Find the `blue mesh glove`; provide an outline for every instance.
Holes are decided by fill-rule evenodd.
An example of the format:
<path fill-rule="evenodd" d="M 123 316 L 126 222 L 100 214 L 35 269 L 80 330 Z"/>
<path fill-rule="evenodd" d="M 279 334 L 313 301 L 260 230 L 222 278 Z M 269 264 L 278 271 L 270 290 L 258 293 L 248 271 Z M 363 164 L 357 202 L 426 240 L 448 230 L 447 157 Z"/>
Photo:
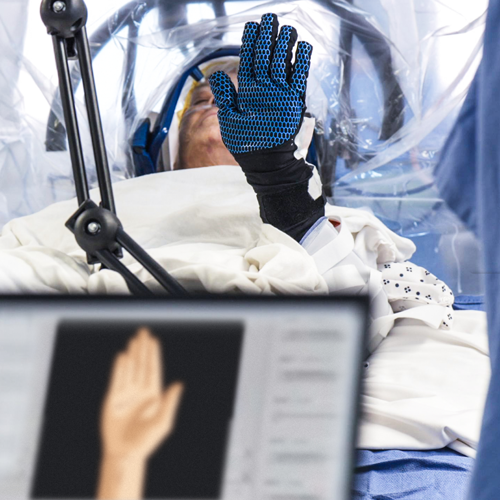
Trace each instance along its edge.
<path fill-rule="evenodd" d="M 245 26 L 240 53 L 240 64 L 238 74 L 238 93 L 227 73 L 220 71 L 214 73 L 209 80 L 219 110 L 218 116 L 223 142 L 243 169 L 249 183 L 256 192 L 263 221 L 274 225 L 299 241 L 316 220 L 324 215 L 324 199 L 322 195 L 311 196 L 310 183 L 315 168 L 296 155 L 297 147 L 294 140 L 300 129 L 305 113 L 305 94 L 312 50 L 312 46 L 306 42 L 298 42 L 293 66 L 292 54 L 297 38 L 296 30 L 289 26 L 282 26 L 278 37 L 278 22 L 275 14 L 265 14 L 260 23 L 249 22 Z"/>

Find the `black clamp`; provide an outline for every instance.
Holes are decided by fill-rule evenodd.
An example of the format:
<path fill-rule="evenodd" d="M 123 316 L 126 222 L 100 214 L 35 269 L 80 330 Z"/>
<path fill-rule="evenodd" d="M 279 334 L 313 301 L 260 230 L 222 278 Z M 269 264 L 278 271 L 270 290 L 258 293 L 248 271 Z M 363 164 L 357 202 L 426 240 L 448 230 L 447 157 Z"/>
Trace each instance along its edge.
<path fill-rule="evenodd" d="M 66 223 L 66 227 L 72 231 L 78 244 L 87 254 L 87 259 L 89 264 L 98 264 L 100 260 L 97 254 L 106 249 L 118 257 L 122 257 L 122 251 L 120 246 L 117 241 L 117 237 L 119 230 L 123 230 L 121 223 L 115 214 L 99 206 L 91 200 L 86 200 Z"/>

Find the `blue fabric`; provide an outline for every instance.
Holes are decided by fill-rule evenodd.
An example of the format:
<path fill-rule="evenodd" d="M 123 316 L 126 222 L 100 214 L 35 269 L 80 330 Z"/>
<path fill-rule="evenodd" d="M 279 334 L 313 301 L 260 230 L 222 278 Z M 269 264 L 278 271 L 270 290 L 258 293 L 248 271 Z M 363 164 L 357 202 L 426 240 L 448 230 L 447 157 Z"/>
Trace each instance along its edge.
<path fill-rule="evenodd" d="M 455 297 L 453 307 L 454 310 L 474 310 L 485 311 L 485 301 L 484 296 L 480 295 L 459 295 Z"/>
<path fill-rule="evenodd" d="M 245 25 L 240 53 L 240 64 L 238 74 L 238 94 L 228 75 L 221 71 L 215 72 L 209 80 L 216 104 L 219 109 L 218 116 L 223 142 L 232 154 L 242 154 L 277 147 L 291 140 L 298 133 L 305 107 L 304 100 L 312 50 L 312 46 L 306 42 L 298 42 L 293 68 L 291 63 L 293 47 L 297 38 L 296 30 L 289 26 L 283 26 L 277 38 L 278 22 L 275 14 L 265 14 L 260 24 L 251 21 Z"/>
<path fill-rule="evenodd" d="M 446 201 L 480 238 L 483 248 L 483 264 L 485 272 L 485 290 L 492 377 L 483 419 L 482 431 L 470 493 L 470 500 L 497 500 L 500 496 L 500 306 L 500 225 L 498 221 L 500 213 L 500 108 L 499 100 L 500 74 L 500 0 L 490 0 L 484 38 L 483 58 L 458 119 L 442 153 L 442 157 L 436 171 L 436 181 Z"/>
<path fill-rule="evenodd" d="M 462 455 L 449 449 L 445 448 L 440 450 L 420 451 L 386 450 L 382 451 L 359 450 L 357 456 L 352 500 L 464 500 L 469 482 L 474 459 Z"/>

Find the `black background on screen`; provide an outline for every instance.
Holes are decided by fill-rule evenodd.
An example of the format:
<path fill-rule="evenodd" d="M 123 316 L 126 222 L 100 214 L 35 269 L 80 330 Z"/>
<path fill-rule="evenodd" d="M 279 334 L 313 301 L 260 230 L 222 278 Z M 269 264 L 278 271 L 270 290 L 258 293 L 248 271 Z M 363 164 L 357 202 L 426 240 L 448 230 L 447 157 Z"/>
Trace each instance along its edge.
<path fill-rule="evenodd" d="M 178 380 L 184 382 L 185 388 L 174 431 L 149 460 L 145 493 L 147 498 L 219 498 L 230 421 L 232 417 L 243 334 L 243 325 L 239 323 L 120 323 L 65 322 L 59 328 L 53 359 L 32 493 L 34 498 L 61 497 L 95 497 L 100 456 L 99 419 L 103 398 L 109 382 L 110 372 L 115 355 L 126 347 L 128 341 L 136 332 L 138 327 L 146 325 L 161 341 L 165 384 Z"/>

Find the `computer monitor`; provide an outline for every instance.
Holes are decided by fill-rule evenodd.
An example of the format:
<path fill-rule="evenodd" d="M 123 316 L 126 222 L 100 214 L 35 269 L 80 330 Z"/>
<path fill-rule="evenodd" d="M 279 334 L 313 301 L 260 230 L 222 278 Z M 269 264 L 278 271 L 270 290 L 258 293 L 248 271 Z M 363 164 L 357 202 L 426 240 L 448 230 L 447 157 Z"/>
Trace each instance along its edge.
<path fill-rule="evenodd" d="M 346 500 L 350 498 L 358 402 L 367 324 L 368 302 L 364 297 L 323 297 L 253 298 L 210 298 L 176 301 L 120 297 L 78 298 L 5 297 L 0 299 L 0 499 L 53 498 L 117 498 L 121 495 L 130 498 L 251 500 Z"/>

